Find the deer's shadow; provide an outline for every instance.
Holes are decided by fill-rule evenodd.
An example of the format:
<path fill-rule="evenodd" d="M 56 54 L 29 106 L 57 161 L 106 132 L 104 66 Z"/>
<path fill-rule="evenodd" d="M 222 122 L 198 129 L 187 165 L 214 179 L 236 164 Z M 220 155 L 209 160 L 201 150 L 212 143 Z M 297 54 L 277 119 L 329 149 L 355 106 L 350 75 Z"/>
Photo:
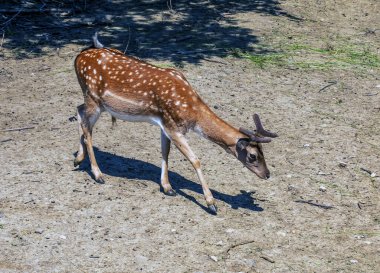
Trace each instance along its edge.
<path fill-rule="evenodd" d="M 124 157 L 99 150 L 98 148 L 94 147 L 95 155 L 100 166 L 101 171 L 105 174 L 116 177 L 121 177 L 129 179 L 133 179 L 151 181 L 159 185 L 160 183 L 161 168 L 149 163 L 137 159 Z M 215 199 L 229 204 L 233 209 L 237 209 L 241 208 L 257 212 L 264 211 L 258 204 L 255 204 L 255 200 L 252 196 L 253 192 L 248 192 L 241 190 L 239 194 L 235 195 L 231 195 L 220 192 L 216 190 L 210 189 Z M 206 206 L 205 206 L 192 196 L 186 193 L 184 190 L 189 190 L 197 193 L 203 196 L 202 186 L 182 176 L 175 172 L 169 171 L 169 179 L 174 190 L 176 191 L 178 195 L 182 196 L 196 204 L 207 212 L 210 212 Z M 91 176 L 90 164 L 88 158 L 74 171 L 85 171 Z M 202 197 L 200 200 L 204 200 Z"/>

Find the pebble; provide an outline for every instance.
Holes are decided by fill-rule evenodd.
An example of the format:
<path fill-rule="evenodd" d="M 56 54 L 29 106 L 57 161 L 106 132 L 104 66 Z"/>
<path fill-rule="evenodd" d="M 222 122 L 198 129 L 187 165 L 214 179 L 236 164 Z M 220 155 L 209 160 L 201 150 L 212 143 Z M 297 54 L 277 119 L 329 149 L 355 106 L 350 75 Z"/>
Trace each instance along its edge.
<path fill-rule="evenodd" d="M 320 191 L 325 192 L 326 192 L 327 188 L 324 186 L 322 184 L 319 188 Z"/>
<path fill-rule="evenodd" d="M 59 237 L 64 240 L 67 238 L 65 235 L 60 235 Z"/>
<path fill-rule="evenodd" d="M 244 261 L 243 259 L 244 263 L 250 267 L 255 267 L 256 265 L 256 261 L 252 259 L 244 259 Z"/>
<path fill-rule="evenodd" d="M 347 166 L 347 163 L 345 162 L 341 162 L 343 161 L 339 162 L 339 166 L 343 168 Z"/>
<path fill-rule="evenodd" d="M 310 144 L 306 143 L 308 144 L 304 144 L 303 147 L 310 147 Z"/>
<path fill-rule="evenodd" d="M 43 229 L 39 228 L 38 227 L 35 231 L 35 233 L 40 234 L 41 234 L 45 231 Z"/>
<path fill-rule="evenodd" d="M 320 171 L 316 174 L 326 176 L 328 175 L 331 175 L 331 173 L 326 173 L 324 172 Z"/>
<path fill-rule="evenodd" d="M 210 256 L 211 259 L 216 262 L 218 261 L 218 258 L 215 256 Z"/>
<path fill-rule="evenodd" d="M 148 262 L 148 258 L 142 255 L 136 255 L 136 257 L 135 257 L 137 262 L 140 264 L 146 264 Z"/>
<path fill-rule="evenodd" d="M 351 259 L 350 262 L 353 264 L 355 264 L 359 262 L 355 259 Z"/>
<path fill-rule="evenodd" d="M 219 241 L 215 244 L 218 246 L 222 246 L 223 245 L 223 241 Z"/>

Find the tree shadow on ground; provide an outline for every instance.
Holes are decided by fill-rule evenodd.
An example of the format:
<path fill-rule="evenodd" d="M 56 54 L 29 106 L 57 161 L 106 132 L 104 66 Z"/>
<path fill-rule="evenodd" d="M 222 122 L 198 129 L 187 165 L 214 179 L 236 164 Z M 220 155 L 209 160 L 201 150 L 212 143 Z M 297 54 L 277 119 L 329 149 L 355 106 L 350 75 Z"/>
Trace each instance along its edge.
<path fill-rule="evenodd" d="M 2 3 L 0 22 L 0 35 L 2 30 L 6 39 L 2 46 L 13 51 L 18 58 L 27 58 L 44 54 L 63 47 L 68 44 L 77 44 L 86 47 L 90 45 L 90 40 L 95 31 L 99 31 L 102 42 L 109 47 L 115 47 L 130 54 L 145 58 L 170 61 L 179 65 L 184 62 L 197 63 L 203 58 L 216 56 L 223 57 L 227 55 L 231 49 L 252 50 L 254 45 L 258 43 L 258 37 L 252 34 L 252 29 L 241 26 L 234 18 L 233 14 L 253 12 L 271 16 L 281 16 L 293 20 L 301 20 L 281 9 L 277 0 L 206 0 L 202 1 L 168 0 L 145 0 L 137 1 L 127 0 L 123 1 L 119 0 L 86 0 L 74 1 L 70 0 L 52 1 L 17 1 L 13 0 Z"/>
<path fill-rule="evenodd" d="M 132 158 L 128 158 L 102 151 L 95 147 L 94 150 L 96 158 L 99 163 L 102 172 L 107 175 L 129 179 L 151 181 L 159 185 L 160 185 L 161 168 L 149 163 Z M 255 204 L 255 200 L 252 196 L 253 192 L 240 191 L 240 194 L 234 196 L 210 189 L 215 199 L 229 204 L 233 209 L 237 209 L 241 208 L 257 212 L 264 211 L 259 205 Z M 190 180 L 178 174 L 178 173 L 169 171 L 169 179 L 173 188 L 181 196 L 182 196 L 196 204 L 206 211 L 209 212 L 208 208 L 201 203 L 195 198 L 184 191 L 185 190 L 189 190 L 197 193 L 203 196 L 203 193 L 201 185 Z M 92 177 L 89 160 L 87 158 L 76 171 L 85 171 Z"/>

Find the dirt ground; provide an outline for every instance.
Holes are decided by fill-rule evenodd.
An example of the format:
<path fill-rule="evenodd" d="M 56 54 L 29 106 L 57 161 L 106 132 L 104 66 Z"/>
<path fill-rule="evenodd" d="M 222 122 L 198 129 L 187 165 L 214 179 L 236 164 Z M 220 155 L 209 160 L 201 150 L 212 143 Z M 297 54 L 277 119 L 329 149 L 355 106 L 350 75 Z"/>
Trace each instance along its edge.
<path fill-rule="evenodd" d="M 231 55 L 231 49 L 265 54 L 283 43 L 300 41 L 314 47 L 332 46 L 341 41 L 357 46 L 364 45 L 379 57 L 379 4 L 377 0 L 349 1 L 271 1 L 172 1 L 173 12 L 165 1 L 80 1 L 75 8 L 72 3 L 58 5 L 59 1 L 49 2 L 42 12 L 29 10 L 42 7 L 39 1 L 32 2 L 21 12 L 3 13 L 1 20 L 6 21 L 0 54 L 0 143 L 1 147 L 0 230 L 0 272 L 376 272 L 380 272 L 380 132 L 380 68 L 367 66 L 329 67 L 324 69 L 271 65 L 260 68 L 247 59 Z M 164 196 L 159 187 L 161 157 L 159 128 L 149 124 L 118 121 L 115 129 L 111 129 L 110 115 L 102 115 L 94 131 L 94 142 L 97 160 L 106 180 L 106 184 L 98 184 L 92 179 L 88 160 L 79 169 L 72 166 L 78 143 L 77 123 L 68 121 L 83 100 L 73 67 L 74 57 L 87 45 L 96 29 L 103 43 L 162 66 L 176 66 L 217 114 L 235 126 L 253 127 L 252 113 L 259 113 L 266 127 L 281 136 L 263 147 L 272 176 L 269 180 L 260 180 L 218 146 L 192 133 L 188 134 L 191 146 L 202 161 L 204 173 L 219 207 L 218 215 L 211 215 L 205 206 L 201 187 L 192 167 L 174 147 L 170 155 L 170 180 L 178 195 L 174 197 Z M 19 7 L 9 0 L 10 5 L 0 4 L 2 10 Z M 31 127 L 23 130 L 3 130 Z"/>

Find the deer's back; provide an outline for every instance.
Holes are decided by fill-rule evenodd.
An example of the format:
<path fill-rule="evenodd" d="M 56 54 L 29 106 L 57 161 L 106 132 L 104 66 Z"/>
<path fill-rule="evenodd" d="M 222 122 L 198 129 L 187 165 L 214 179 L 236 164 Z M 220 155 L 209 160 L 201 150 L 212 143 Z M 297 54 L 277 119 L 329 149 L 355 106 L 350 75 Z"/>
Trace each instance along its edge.
<path fill-rule="evenodd" d="M 193 90 L 183 74 L 173 69 L 161 68 L 150 64 L 133 57 L 127 56 L 118 50 L 103 48 L 101 49 L 91 48 L 81 52 L 75 60 L 75 66 L 78 78 L 83 90 L 85 96 L 89 96 L 101 106 L 112 113 L 123 115 L 150 116 L 161 118 L 165 122 L 173 124 L 195 122 L 199 115 L 204 111 L 208 109 L 204 104 L 196 92 Z"/>

